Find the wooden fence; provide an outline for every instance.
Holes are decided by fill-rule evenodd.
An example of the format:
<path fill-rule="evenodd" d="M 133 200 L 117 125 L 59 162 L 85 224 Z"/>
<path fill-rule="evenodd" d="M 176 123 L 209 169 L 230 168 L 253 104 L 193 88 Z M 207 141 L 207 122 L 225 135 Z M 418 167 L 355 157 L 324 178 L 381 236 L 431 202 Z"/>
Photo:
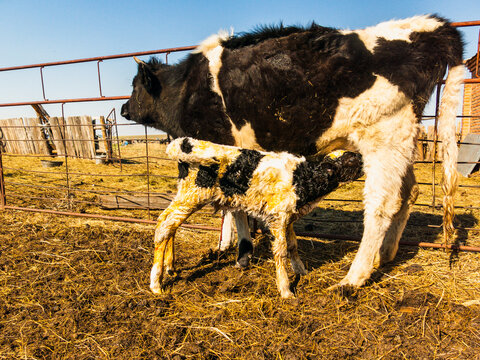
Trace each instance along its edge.
<path fill-rule="evenodd" d="M 16 154 L 35 154 L 46 155 L 69 156 L 90 159 L 95 159 L 97 151 L 100 152 L 109 153 L 105 148 L 105 144 L 111 144 L 111 139 L 108 141 L 99 142 L 95 134 L 96 125 L 94 120 L 89 116 L 75 116 L 73 117 L 67 117 L 65 121 L 63 117 L 49 117 L 48 123 L 44 123 L 40 118 L 28 118 L 0 119 L 0 143 L 4 152 Z M 102 131 L 103 135 L 112 132 Z M 104 121 L 101 126 L 105 127 Z"/>

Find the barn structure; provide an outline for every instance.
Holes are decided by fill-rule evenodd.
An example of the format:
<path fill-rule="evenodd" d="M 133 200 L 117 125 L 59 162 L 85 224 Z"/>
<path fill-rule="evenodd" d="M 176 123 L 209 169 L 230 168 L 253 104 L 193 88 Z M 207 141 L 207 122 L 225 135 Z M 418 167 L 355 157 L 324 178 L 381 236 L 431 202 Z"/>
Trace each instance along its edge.
<path fill-rule="evenodd" d="M 480 134 L 480 84 L 476 83 L 467 83 L 464 88 L 463 109 L 463 116 L 461 128 L 461 140 L 464 140 L 469 133 Z M 471 79 L 480 79 L 479 58 L 477 53 L 465 62 L 466 66 L 469 70 Z"/>

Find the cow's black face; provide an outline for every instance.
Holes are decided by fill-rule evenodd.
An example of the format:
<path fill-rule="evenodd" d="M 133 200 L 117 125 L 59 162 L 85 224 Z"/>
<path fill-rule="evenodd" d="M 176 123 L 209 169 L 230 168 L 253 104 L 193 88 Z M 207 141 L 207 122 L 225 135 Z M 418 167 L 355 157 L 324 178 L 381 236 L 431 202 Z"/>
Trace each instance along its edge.
<path fill-rule="evenodd" d="M 138 72 L 133 81 L 133 91 L 129 100 L 121 107 L 121 115 L 128 120 L 132 120 L 136 122 L 148 125 L 152 125 L 157 117 L 155 105 L 160 96 L 162 87 L 159 79 L 151 66 L 148 64 L 141 62 L 138 67 Z"/>

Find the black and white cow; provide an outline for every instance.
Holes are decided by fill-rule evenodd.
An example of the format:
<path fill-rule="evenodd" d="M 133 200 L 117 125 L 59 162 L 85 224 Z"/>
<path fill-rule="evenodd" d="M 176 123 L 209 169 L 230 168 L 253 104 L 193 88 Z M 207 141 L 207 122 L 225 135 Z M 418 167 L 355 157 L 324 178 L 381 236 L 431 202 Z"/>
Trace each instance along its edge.
<path fill-rule="evenodd" d="M 409 200 L 411 191 L 416 185 L 412 166 L 420 118 L 434 88 L 449 68 L 439 113 L 439 136 L 444 149 L 444 230 L 447 235 L 453 230 L 453 198 L 456 187 L 456 169 L 455 116 L 464 75 L 462 61 L 463 45 L 460 33 L 443 18 L 426 15 L 386 22 L 360 30 L 339 30 L 312 24 L 309 28 L 283 27 L 262 28 L 252 33 L 235 36 L 224 33 L 211 36 L 183 61 L 176 65 L 167 66 L 153 59 L 148 63 L 140 63 L 131 98 L 122 108 L 122 115 L 128 119 L 161 129 L 175 136 L 188 136 L 257 150 L 284 151 L 307 156 L 343 148 L 360 152 L 363 156 L 366 178 L 364 192 L 364 234 L 358 251 L 350 269 L 340 285 L 361 286 L 370 276 L 376 264 L 382 264 L 393 259 L 409 214 Z"/>
<path fill-rule="evenodd" d="M 174 238 L 176 230 L 189 216 L 206 205 L 211 204 L 217 209 L 240 210 L 265 222 L 269 228 L 274 238 L 272 246 L 276 269 L 277 287 L 282 297 L 287 298 L 292 296 L 286 268 L 287 257 L 290 257 L 292 268 L 296 275 L 305 275 L 306 271 L 297 251 L 297 243 L 292 224 L 302 216 L 310 212 L 322 198 L 343 183 L 355 180 L 362 175 L 362 161 L 359 153 L 336 151 L 321 159 L 309 161 L 302 157 L 295 156 L 289 153 L 266 152 L 216 144 L 190 138 L 178 138 L 168 145 L 166 152 L 168 156 L 179 161 L 179 176 L 178 191 L 175 197 L 159 218 L 155 233 L 155 254 L 150 279 L 150 288 L 155 293 L 161 293 L 164 265 L 167 271 L 174 272 Z"/>

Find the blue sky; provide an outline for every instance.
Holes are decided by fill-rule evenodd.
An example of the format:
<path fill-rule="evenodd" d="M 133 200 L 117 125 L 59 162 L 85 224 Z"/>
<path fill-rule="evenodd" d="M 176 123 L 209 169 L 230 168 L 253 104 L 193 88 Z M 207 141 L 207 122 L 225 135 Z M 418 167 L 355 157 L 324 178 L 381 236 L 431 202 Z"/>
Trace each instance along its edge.
<path fill-rule="evenodd" d="M 480 20 L 480 0 L 443 0 L 363 1 L 341 0 L 334 1 L 312 0 L 240 1 L 217 0 L 191 1 L 184 0 L 154 1 L 50 0 L 46 1 L 0 0 L 0 38 L 1 48 L 0 67 L 31 64 L 191 45 L 197 44 L 203 39 L 219 30 L 233 27 L 236 32 L 247 31 L 260 24 L 284 23 L 305 25 L 313 21 L 326 26 L 355 29 L 373 25 L 381 21 L 428 13 L 436 13 L 453 21 Z M 50 99 L 99 96 L 95 63 L 44 69 L 46 97 Z M 42 100 L 39 69 L 0 73 L 0 103 Z M 106 61 L 101 64 L 103 94 L 108 96 L 129 95 L 131 91 L 131 81 L 136 71 L 136 66 L 132 59 Z M 65 115 L 106 115 L 115 107 L 118 115 L 122 101 L 111 102 L 72 104 L 65 105 Z M 463 29 L 467 43 L 466 56 L 471 57 L 477 49 L 479 27 Z M 11 117 L 34 116 L 34 112 L 28 107 L 0 108 L 0 118 Z M 49 105 L 45 107 L 52 116 L 61 114 L 61 105 Z M 183 54 L 168 58 L 173 62 L 187 54 Z"/>

